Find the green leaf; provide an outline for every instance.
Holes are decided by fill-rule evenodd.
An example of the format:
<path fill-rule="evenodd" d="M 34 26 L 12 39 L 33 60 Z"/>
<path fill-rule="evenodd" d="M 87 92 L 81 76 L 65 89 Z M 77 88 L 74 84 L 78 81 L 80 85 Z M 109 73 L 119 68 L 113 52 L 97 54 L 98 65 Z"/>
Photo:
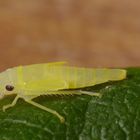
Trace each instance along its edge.
<path fill-rule="evenodd" d="M 140 68 L 134 68 L 132 69 L 128 69 L 128 74 L 127 79 L 122 81 L 116 82 L 112 82 L 99 85 L 93 87 L 85 88 L 84 90 L 100 92 L 102 94 L 103 94 L 102 98 L 88 96 L 84 95 L 80 96 L 65 96 L 61 97 L 53 96 L 54 97 L 44 96 L 38 97 L 35 101 L 43 105 L 55 110 L 65 117 L 66 120 L 64 124 L 60 123 L 59 119 L 55 116 L 49 113 L 39 109 L 33 106 L 28 104 L 21 99 L 18 102 L 14 107 L 9 109 L 4 112 L 0 111 L 0 140 L 32 140 L 30 139 L 39 140 L 101 140 L 140 140 Z M 4 105 L 12 102 L 15 97 L 8 97 L 0 101 L 0 109 Z"/>

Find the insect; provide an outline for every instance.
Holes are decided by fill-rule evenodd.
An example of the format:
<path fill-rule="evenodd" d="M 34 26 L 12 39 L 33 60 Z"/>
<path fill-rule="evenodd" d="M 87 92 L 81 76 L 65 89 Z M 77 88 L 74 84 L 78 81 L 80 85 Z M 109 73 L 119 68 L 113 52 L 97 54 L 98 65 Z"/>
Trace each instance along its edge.
<path fill-rule="evenodd" d="M 4 111 L 9 108 L 14 106 L 19 98 L 23 99 L 28 103 L 53 114 L 59 118 L 61 122 L 64 122 L 64 117 L 54 110 L 40 104 L 36 103 L 33 99 L 41 95 L 70 95 L 75 94 L 80 95 L 84 94 L 94 96 L 100 96 L 100 93 L 96 93 L 79 90 L 81 88 L 92 86 L 106 82 L 111 81 L 121 80 L 125 78 L 126 76 L 126 70 L 122 69 L 99 69 L 85 68 L 71 67 L 66 65 L 65 62 L 56 62 L 52 63 L 36 64 L 31 65 L 15 67 L 7 70 L 1 73 L 0 74 L 0 98 L 2 98 L 7 95 L 17 94 L 15 98 L 11 104 L 5 105 L 3 107 L 3 111 Z M 67 90 L 70 89 L 72 90 Z"/>

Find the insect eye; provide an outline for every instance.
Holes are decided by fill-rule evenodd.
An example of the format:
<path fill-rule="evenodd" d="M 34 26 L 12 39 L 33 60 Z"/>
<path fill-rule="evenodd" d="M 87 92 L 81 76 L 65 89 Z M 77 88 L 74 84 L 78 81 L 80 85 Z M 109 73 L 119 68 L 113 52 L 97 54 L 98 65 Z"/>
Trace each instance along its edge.
<path fill-rule="evenodd" d="M 13 91 L 14 90 L 14 86 L 10 85 L 6 85 L 6 87 L 5 87 L 7 91 Z"/>

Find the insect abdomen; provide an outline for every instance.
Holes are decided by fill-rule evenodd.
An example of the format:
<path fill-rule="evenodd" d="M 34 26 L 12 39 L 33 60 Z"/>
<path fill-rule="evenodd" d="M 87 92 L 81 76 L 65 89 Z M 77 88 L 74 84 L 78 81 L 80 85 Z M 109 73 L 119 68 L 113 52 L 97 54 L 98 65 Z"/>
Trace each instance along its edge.
<path fill-rule="evenodd" d="M 69 84 L 69 88 L 79 88 L 84 87 L 91 86 L 102 83 L 109 81 L 120 80 L 124 79 L 126 76 L 126 72 L 125 70 L 117 69 L 94 69 L 78 68 L 68 68 L 64 71 L 67 72 L 64 74 L 67 74 L 66 78 Z"/>
<path fill-rule="evenodd" d="M 92 70 L 87 69 L 83 68 L 67 68 L 69 69 L 65 71 L 67 71 L 67 78 L 66 78 L 69 83 L 69 88 L 79 88 L 84 87 L 92 85 L 90 84 L 94 85 L 95 81 L 93 77 L 94 74 L 93 74 Z"/>

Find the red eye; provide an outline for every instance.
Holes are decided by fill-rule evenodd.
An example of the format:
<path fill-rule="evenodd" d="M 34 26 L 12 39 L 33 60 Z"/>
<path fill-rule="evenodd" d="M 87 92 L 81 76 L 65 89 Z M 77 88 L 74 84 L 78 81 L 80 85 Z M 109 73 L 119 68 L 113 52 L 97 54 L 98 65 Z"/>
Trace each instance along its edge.
<path fill-rule="evenodd" d="M 6 85 L 6 87 L 5 87 L 7 91 L 13 91 L 14 90 L 14 86 L 10 85 Z"/>

